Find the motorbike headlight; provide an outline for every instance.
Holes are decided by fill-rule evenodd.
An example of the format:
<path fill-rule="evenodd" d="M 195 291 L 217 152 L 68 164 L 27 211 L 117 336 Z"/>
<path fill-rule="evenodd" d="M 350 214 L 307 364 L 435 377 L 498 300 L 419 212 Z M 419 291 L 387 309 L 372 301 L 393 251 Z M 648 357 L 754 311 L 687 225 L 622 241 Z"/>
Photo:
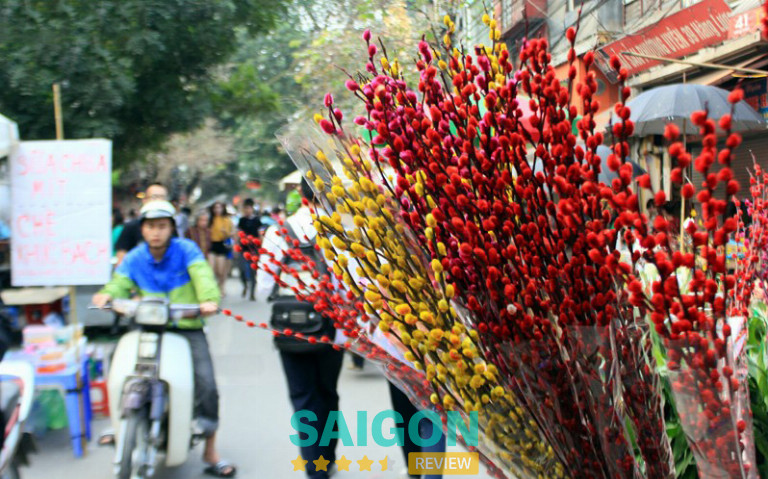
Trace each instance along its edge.
<path fill-rule="evenodd" d="M 151 326 L 162 326 L 168 322 L 168 309 L 165 304 L 149 303 L 142 303 L 138 306 L 135 317 L 136 324 Z"/>

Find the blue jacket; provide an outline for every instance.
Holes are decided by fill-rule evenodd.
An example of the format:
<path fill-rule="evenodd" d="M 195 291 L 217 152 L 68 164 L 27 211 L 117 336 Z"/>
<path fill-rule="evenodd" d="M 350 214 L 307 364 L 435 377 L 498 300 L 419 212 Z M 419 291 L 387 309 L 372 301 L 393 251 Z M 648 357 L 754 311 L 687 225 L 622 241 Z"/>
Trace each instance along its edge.
<path fill-rule="evenodd" d="M 128 298 L 136 292 L 143 297 L 167 297 L 172 304 L 199 304 L 205 302 L 220 302 L 220 293 L 213 272 L 198 246 L 189 239 L 172 238 L 164 256 L 159 262 L 151 255 L 148 244 L 143 243 L 134 248 L 126 255 L 114 274 L 112 280 L 100 291 L 114 298 Z M 190 329 L 202 328 L 204 324 L 202 319 L 185 319 L 179 321 L 179 328 Z"/>

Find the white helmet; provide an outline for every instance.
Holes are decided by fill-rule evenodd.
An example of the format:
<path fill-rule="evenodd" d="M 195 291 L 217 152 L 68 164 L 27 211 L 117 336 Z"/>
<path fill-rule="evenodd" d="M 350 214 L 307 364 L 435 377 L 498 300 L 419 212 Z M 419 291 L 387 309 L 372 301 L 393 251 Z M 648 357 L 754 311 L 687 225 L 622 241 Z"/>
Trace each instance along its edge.
<path fill-rule="evenodd" d="M 152 200 L 143 205 L 140 211 L 140 216 L 142 221 L 146 219 L 173 218 L 176 213 L 174 206 L 170 202 L 163 200 Z"/>

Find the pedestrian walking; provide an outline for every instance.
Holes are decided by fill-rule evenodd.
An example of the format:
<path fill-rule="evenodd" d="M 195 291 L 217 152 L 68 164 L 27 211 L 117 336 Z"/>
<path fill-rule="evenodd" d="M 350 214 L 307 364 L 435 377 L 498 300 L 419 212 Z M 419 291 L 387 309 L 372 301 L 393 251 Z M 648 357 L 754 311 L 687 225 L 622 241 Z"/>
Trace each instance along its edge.
<path fill-rule="evenodd" d="M 113 256 L 115 255 L 117 242 L 125 226 L 123 214 L 119 208 L 113 208 L 112 213 L 112 236 Z"/>
<path fill-rule="evenodd" d="M 209 214 L 206 209 L 200 212 L 199 212 L 195 220 L 194 225 L 189 228 L 186 233 L 186 237 L 196 243 L 207 259 L 209 256 L 211 245 L 211 238 L 209 224 Z"/>
<path fill-rule="evenodd" d="M 331 411 L 338 410 L 339 398 L 337 391 L 337 384 L 343 360 L 343 350 L 339 351 L 328 344 L 314 343 L 278 335 L 274 340 L 279 352 L 292 404 L 295 411 L 305 410 L 314 413 L 318 419 L 307 422 L 322 432 Z M 291 325 L 297 333 L 313 332 L 304 335 L 323 335 L 333 339 L 337 332 L 329 319 L 315 313 L 313 304 L 299 302 L 289 288 L 280 288 L 272 275 L 259 267 L 257 278 L 257 299 L 272 301 L 272 326 L 281 331 L 284 326 L 279 322 L 284 315 L 292 319 L 304 313 L 302 322 L 306 327 L 297 329 L 297 325 Z M 281 226 L 271 226 L 267 231 L 262 245 L 265 250 L 287 266 L 293 266 L 291 258 L 285 256 L 284 251 L 290 248 L 285 239 L 298 241 L 301 252 L 314 261 L 317 266 L 316 271 L 326 273 L 327 267 L 322 254 L 314 248 L 317 234 L 309 207 L 304 204 L 284 222 L 284 227 L 288 233 L 284 235 L 280 233 Z M 306 472 L 309 479 L 328 479 L 329 471 L 317 470 L 314 461 L 321 457 L 334 465 L 337 439 L 331 439 L 328 445 L 322 446 L 318 442 L 301 448 L 301 456 L 307 461 Z M 301 191 L 303 197 L 311 207 L 316 207 L 314 194 L 307 183 L 303 180 Z M 300 275 L 303 282 L 313 282 L 311 271 L 302 271 Z M 264 264 L 269 261 L 265 254 L 259 259 Z"/>
<path fill-rule="evenodd" d="M 231 261 L 229 257 L 231 253 L 231 243 L 234 232 L 234 226 L 223 202 L 215 202 L 210 206 L 209 215 L 209 223 L 211 243 L 209 258 L 212 266 L 223 298 L 225 295 L 225 283 L 229 273 Z"/>
<path fill-rule="evenodd" d="M 261 221 L 254 208 L 254 199 L 248 198 L 243 201 L 242 211 L 242 215 L 238 222 L 238 229 L 242 234 L 256 238 L 260 238 Z M 250 262 L 247 260 L 242 252 L 237 255 L 238 266 L 240 271 L 240 276 L 243 287 L 242 297 L 245 298 L 248 294 L 251 301 L 255 301 L 255 295 L 256 275 L 251 266 Z"/>

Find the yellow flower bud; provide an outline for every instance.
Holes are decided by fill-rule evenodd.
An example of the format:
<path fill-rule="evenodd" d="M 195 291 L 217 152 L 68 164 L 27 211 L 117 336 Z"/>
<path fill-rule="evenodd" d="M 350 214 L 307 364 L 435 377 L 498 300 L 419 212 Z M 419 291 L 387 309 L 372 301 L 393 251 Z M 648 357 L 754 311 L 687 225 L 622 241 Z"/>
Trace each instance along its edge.
<path fill-rule="evenodd" d="M 411 287 L 413 289 L 417 291 L 421 290 L 425 283 L 421 278 L 415 277 L 414 278 L 410 278 L 408 283 Z"/>
<path fill-rule="evenodd" d="M 431 213 L 428 213 L 426 217 L 426 222 L 428 226 L 434 228 L 436 225 L 436 221 Z"/>
<path fill-rule="evenodd" d="M 371 192 L 375 191 L 376 187 L 374 183 L 371 180 L 364 176 L 361 176 L 359 183 L 364 192 Z"/>
<path fill-rule="evenodd" d="M 436 273 L 442 273 L 443 269 L 442 265 L 440 261 L 436 259 L 433 259 L 431 263 L 432 270 Z"/>
<path fill-rule="evenodd" d="M 342 239 L 337 236 L 333 236 L 332 239 L 333 246 L 337 249 L 341 250 L 343 251 L 347 249 L 347 246 Z"/>
<path fill-rule="evenodd" d="M 321 178 L 317 178 L 314 182 L 315 187 L 317 190 L 317 191 L 321 192 L 325 190 L 325 184 Z"/>
<path fill-rule="evenodd" d="M 366 250 L 365 252 L 365 248 L 361 245 L 359 243 L 355 242 L 350 245 L 351 250 L 356 256 L 361 257 L 365 256 Z"/>
<path fill-rule="evenodd" d="M 366 290 L 364 294 L 365 299 L 370 302 L 374 302 L 379 300 L 381 299 L 381 295 L 373 291 L 369 290 Z"/>
<path fill-rule="evenodd" d="M 396 313 L 402 316 L 404 316 L 411 313 L 411 309 L 410 305 L 406 304 L 400 304 L 395 307 L 395 309 Z"/>
<path fill-rule="evenodd" d="M 484 14 L 482 17 L 482 22 L 486 25 L 490 25 L 490 22 L 491 20 L 488 14 Z"/>
<path fill-rule="evenodd" d="M 448 299 L 452 299 L 454 297 L 455 293 L 454 287 L 451 285 L 447 285 L 445 289 L 445 295 Z"/>
<path fill-rule="evenodd" d="M 391 282 L 391 286 L 401 293 L 405 293 L 407 289 L 406 285 L 403 281 L 399 280 L 394 280 Z"/>
<path fill-rule="evenodd" d="M 319 123 L 322 119 L 323 121 L 323 117 L 321 114 L 317 113 L 315 113 L 313 117 L 314 121 L 317 123 Z"/>
<path fill-rule="evenodd" d="M 389 280 L 383 275 L 382 274 L 378 274 L 377 276 L 376 274 L 376 280 L 382 288 L 389 288 L 390 284 Z"/>

